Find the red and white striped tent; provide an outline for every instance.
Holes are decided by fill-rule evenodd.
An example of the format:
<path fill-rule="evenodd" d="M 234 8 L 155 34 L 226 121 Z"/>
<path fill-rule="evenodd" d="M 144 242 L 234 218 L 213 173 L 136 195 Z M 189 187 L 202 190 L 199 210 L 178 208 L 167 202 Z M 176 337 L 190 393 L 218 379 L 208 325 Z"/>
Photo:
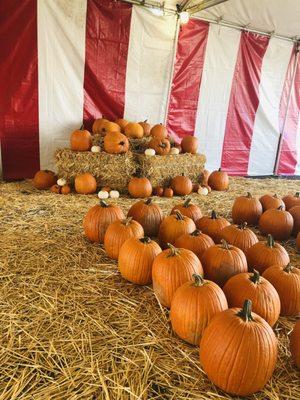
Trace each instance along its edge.
<path fill-rule="evenodd" d="M 186 135 L 196 135 L 200 142 L 200 151 L 207 155 L 207 169 L 222 168 L 233 175 L 296 175 L 300 173 L 300 65 L 297 39 L 300 34 L 300 0 L 199 0 L 171 1 L 65 0 L 0 0 L 0 103 L 1 165 L 4 179 L 11 180 L 31 177 L 40 168 L 53 168 L 53 154 L 56 148 L 68 146 L 70 132 L 84 121 L 87 127 L 97 117 L 115 118 L 124 116 L 130 120 L 149 119 L 150 123 L 165 122 L 171 134 L 178 139 Z M 191 13 L 189 23 L 181 25 L 176 10 L 176 3 L 179 11 L 187 10 Z"/>

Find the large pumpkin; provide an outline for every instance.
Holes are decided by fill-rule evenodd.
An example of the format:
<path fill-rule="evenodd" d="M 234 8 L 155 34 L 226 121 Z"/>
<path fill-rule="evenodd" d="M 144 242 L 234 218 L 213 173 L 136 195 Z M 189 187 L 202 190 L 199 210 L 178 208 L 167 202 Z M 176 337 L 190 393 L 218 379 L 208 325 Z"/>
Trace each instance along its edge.
<path fill-rule="evenodd" d="M 291 208 L 295 206 L 296 206 L 300 205 L 300 192 L 298 192 L 294 194 L 296 195 L 288 195 L 282 198 L 282 199 L 285 204 L 286 209 L 287 211 Z"/>
<path fill-rule="evenodd" d="M 93 134 L 99 134 L 103 135 L 105 131 L 104 128 L 105 124 L 110 121 L 104 118 L 98 118 L 100 119 L 96 119 L 93 124 L 92 129 Z"/>
<path fill-rule="evenodd" d="M 143 127 L 138 123 L 132 122 L 130 122 L 125 126 L 124 131 L 125 135 L 130 138 L 139 139 L 143 137 L 144 133 Z"/>
<path fill-rule="evenodd" d="M 169 249 L 165 250 L 157 256 L 154 260 L 152 268 L 153 289 L 161 304 L 169 308 L 175 292 L 183 284 L 192 279 L 193 274 L 203 275 L 203 271 L 200 260 L 198 258 L 194 253 L 189 250 L 180 248 L 176 248 L 172 245 L 168 244 Z"/>
<path fill-rule="evenodd" d="M 119 132 L 108 132 L 105 136 L 103 142 L 104 149 L 107 153 L 112 154 L 120 154 L 125 153 L 128 151 L 129 147 L 129 142 L 127 137 L 123 134 Z"/>
<path fill-rule="evenodd" d="M 84 194 L 91 194 L 95 192 L 97 188 L 97 184 L 96 180 L 92 174 L 88 173 L 82 173 L 84 174 L 80 174 L 75 177 L 75 189 L 77 193 Z"/>
<path fill-rule="evenodd" d="M 119 270 L 123 278 L 133 283 L 141 285 L 147 285 L 152 283 L 152 267 L 155 257 L 162 251 L 159 245 L 148 237 L 144 237 L 142 238 L 130 238 L 124 242 L 119 252 L 118 265 Z"/>
<path fill-rule="evenodd" d="M 249 225 L 257 226 L 260 217 L 262 214 L 262 206 L 259 200 L 253 196 L 248 192 L 246 196 L 241 196 L 235 199 L 232 210 L 232 218 L 234 223 L 239 224 L 245 222 Z"/>
<path fill-rule="evenodd" d="M 252 307 L 254 312 L 263 318 L 272 326 L 275 324 L 279 317 L 280 313 L 280 301 L 279 296 L 275 288 L 268 280 L 261 276 L 255 269 L 253 273 L 241 273 L 230 278 L 226 283 L 223 289 L 227 299 L 229 307 L 242 307 L 245 299 L 250 299 L 252 302 Z"/>
<path fill-rule="evenodd" d="M 129 123 L 126 119 L 122 118 L 118 118 L 120 119 L 115 120 L 115 122 L 118 126 L 119 125 L 120 128 L 122 133 L 124 133 L 125 128 Z"/>
<path fill-rule="evenodd" d="M 99 204 L 92 207 L 87 213 L 84 218 L 83 223 L 84 232 L 91 242 L 96 242 L 103 243 L 105 234 L 107 229 L 110 224 L 117 220 L 124 219 L 124 214 L 120 207 L 114 204 L 109 204 L 102 200 L 101 200 Z"/>
<path fill-rule="evenodd" d="M 146 236 L 152 237 L 157 236 L 160 225 L 163 219 L 163 214 L 161 209 L 158 204 L 154 203 L 150 197 L 145 201 L 142 200 L 132 205 L 128 212 L 127 216 L 132 218 L 140 223 L 144 230 Z"/>
<path fill-rule="evenodd" d="M 251 300 L 246 300 L 242 309 L 236 308 L 232 308 L 224 311 L 216 315 L 205 330 L 200 343 L 200 360 L 202 367 L 210 380 L 217 386 L 229 394 L 243 397 L 261 391 L 272 375 L 276 365 L 278 350 L 278 345 L 276 337 L 270 325 L 262 318 L 258 315 L 251 312 Z"/>
<path fill-rule="evenodd" d="M 267 268 L 273 265 L 277 265 L 284 266 L 288 264 L 290 260 L 289 256 L 284 247 L 274 241 L 273 237 L 270 235 L 268 235 L 267 240 L 258 242 L 249 248 L 246 252 L 246 254 L 249 270 L 256 269 L 262 274 Z"/>
<path fill-rule="evenodd" d="M 281 315 L 285 316 L 289 316 L 300 317 L 300 269 L 292 266 L 288 264 L 287 266 L 283 267 L 278 265 L 274 265 L 265 270 L 262 276 L 267 279 L 275 288 L 279 295 L 281 303 Z"/>
<path fill-rule="evenodd" d="M 194 136 L 187 135 L 182 139 L 181 144 L 182 151 L 183 153 L 187 153 L 196 154 L 198 150 L 199 140 Z"/>
<path fill-rule="evenodd" d="M 174 244 L 178 237 L 184 234 L 192 233 L 196 228 L 195 224 L 193 220 L 183 215 L 178 211 L 173 214 L 164 218 L 160 225 L 158 235 L 160 246 L 164 249 L 167 247 L 168 243 Z"/>
<path fill-rule="evenodd" d="M 150 131 L 150 135 L 154 137 L 163 138 L 167 138 L 168 134 L 167 128 L 161 124 L 157 124 L 153 126 Z"/>
<path fill-rule="evenodd" d="M 130 195 L 135 198 L 143 198 L 151 196 L 152 192 L 152 187 L 151 183 L 148 178 L 142 177 L 133 177 L 129 182 L 128 186 L 128 190 Z"/>
<path fill-rule="evenodd" d="M 90 132 L 84 129 L 82 124 L 81 128 L 74 131 L 72 133 L 70 138 L 71 150 L 76 151 L 88 151 L 91 149 L 92 143 L 92 138 Z"/>
<path fill-rule="evenodd" d="M 144 137 L 146 137 L 150 136 L 151 126 L 147 121 L 147 119 L 141 122 L 138 123 L 142 126 L 144 134 Z"/>
<path fill-rule="evenodd" d="M 189 249 L 195 253 L 201 261 L 204 253 L 207 249 L 215 244 L 211 237 L 205 234 L 198 230 L 195 230 L 195 231 L 191 233 L 187 233 L 180 236 L 175 240 L 175 246 L 177 247 Z"/>
<path fill-rule="evenodd" d="M 159 155 L 165 155 L 169 154 L 171 148 L 170 143 L 170 142 L 167 138 L 163 138 L 155 137 L 150 140 L 149 145 L 148 143 L 149 148 L 154 149 L 156 154 Z"/>
<path fill-rule="evenodd" d="M 172 179 L 171 185 L 173 190 L 174 190 L 175 195 L 179 195 L 181 196 L 188 195 L 192 192 L 193 186 L 192 181 L 187 177 L 183 175 L 178 175 Z"/>
<path fill-rule="evenodd" d="M 213 282 L 208 280 L 204 280 L 200 275 L 193 274 L 193 280 L 187 282 L 178 288 L 175 293 L 171 302 L 170 317 L 172 328 L 180 338 L 193 345 L 199 345 L 202 334 L 212 318 L 218 313 L 227 309 L 228 307 L 225 295 L 224 294 L 220 287 Z"/>
<path fill-rule="evenodd" d="M 265 195 L 259 198 L 259 200 L 262 206 L 264 212 L 265 211 L 269 209 L 276 209 L 281 206 L 283 206 L 285 209 L 285 205 L 282 199 L 275 194 L 273 196 L 268 194 Z"/>
<path fill-rule="evenodd" d="M 292 233 L 294 237 L 296 237 L 300 231 L 300 205 L 298 206 L 293 206 L 293 207 L 289 209 L 289 213 L 292 215 L 293 221 L 293 229 Z"/>
<path fill-rule="evenodd" d="M 223 191 L 228 189 L 229 185 L 229 180 L 227 172 L 221 171 L 221 167 L 218 171 L 213 171 L 209 176 L 208 181 L 208 185 L 214 190 L 219 191 Z"/>
<path fill-rule="evenodd" d="M 201 230 L 204 233 L 208 235 L 213 239 L 215 243 L 220 243 L 220 242 L 222 238 L 222 231 L 225 227 L 230 225 L 230 224 L 225 218 L 221 217 L 218 216 L 217 213 L 213 210 L 210 217 L 206 216 L 203 217 L 196 222 L 197 229 Z"/>
<path fill-rule="evenodd" d="M 265 235 L 270 234 L 272 235 L 274 239 L 279 240 L 287 240 L 291 236 L 293 228 L 293 218 L 291 214 L 287 211 L 285 211 L 281 206 L 277 209 L 270 209 L 264 212 L 260 218 L 259 223 L 259 228 L 261 233 Z"/>
<path fill-rule="evenodd" d="M 296 323 L 290 336 L 290 350 L 295 364 L 300 370 L 300 321 L 299 319 Z"/>
<path fill-rule="evenodd" d="M 33 184 L 37 189 L 42 190 L 48 189 L 52 186 L 56 184 L 57 178 L 56 174 L 52 171 L 48 170 L 40 170 L 34 175 Z"/>
<path fill-rule="evenodd" d="M 229 225 L 222 229 L 221 234 L 222 238 L 228 243 L 239 248 L 244 252 L 253 245 L 259 241 L 255 233 L 251 229 L 247 228 L 247 223 L 244 223 L 238 226 L 236 225 Z"/>
<path fill-rule="evenodd" d="M 238 248 L 232 245 L 228 245 L 226 241 L 222 240 L 221 244 L 212 246 L 207 249 L 204 253 L 202 257 L 202 262 L 205 275 L 206 278 L 215 282 L 221 286 L 223 286 L 229 278 L 235 275 L 243 272 L 247 272 L 247 261 L 244 253 Z"/>
<path fill-rule="evenodd" d="M 133 220 L 130 216 L 129 218 L 122 220 L 117 220 L 109 225 L 106 231 L 104 238 L 104 247 L 107 254 L 110 258 L 117 260 L 119 255 L 120 248 L 126 240 L 132 237 L 136 238 L 140 238 L 144 236 L 144 231 L 142 226 L 138 222 Z"/>
<path fill-rule="evenodd" d="M 180 211 L 182 215 L 184 215 L 190 218 L 195 222 L 201 218 L 202 218 L 202 213 L 200 207 L 196 205 L 191 203 L 191 198 L 189 197 L 182 203 L 177 204 L 171 209 L 171 214 L 174 214 L 176 210 Z"/>

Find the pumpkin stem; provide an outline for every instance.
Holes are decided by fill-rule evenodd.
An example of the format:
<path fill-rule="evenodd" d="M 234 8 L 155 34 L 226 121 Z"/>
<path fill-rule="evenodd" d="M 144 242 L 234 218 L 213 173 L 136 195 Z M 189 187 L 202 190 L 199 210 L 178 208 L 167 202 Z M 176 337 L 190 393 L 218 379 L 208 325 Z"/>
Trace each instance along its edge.
<path fill-rule="evenodd" d="M 202 276 L 198 274 L 194 274 L 192 275 L 194 279 L 194 286 L 197 286 L 198 287 L 203 285 L 204 284 L 204 280 Z"/>
<path fill-rule="evenodd" d="M 211 215 L 211 219 L 217 219 L 217 217 L 218 219 L 217 214 L 215 210 L 212 210 Z"/>
<path fill-rule="evenodd" d="M 229 250 L 229 246 L 227 242 L 223 239 L 221 241 L 222 248 L 228 250 Z"/>
<path fill-rule="evenodd" d="M 254 320 L 251 314 L 252 308 L 252 304 L 251 300 L 247 299 L 248 300 L 245 300 L 243 307 L 236 315 L 240 317 L 246 321 L 246 322 Z"/>
<path fill-rule="evenodd" d="M 169 243 L 166 245 L 169 247 L 170 251 L 167 257 L 172 257 L 178 255 L 180 252 L 180 250 L 171 244 Z"/>
<path fill-rule="evenodd" d="M 245 230 L 247 227 L 247 222 L 242 222 L 239 226 L 238 225 L 239 229 Z"/>
<path fill-rule="evenodd" d="M 110 206 L 103 200 L 100 200 L 100 206 L 105 208 Z"/>
<path fill-rule="evenodd" d="M 179 210 L 175 210 L 175 216 L 177 220 L 184 220 L 184 217 Z"/>
<path fill-rule="evenodd" d="M 166 146 L 166 143 L 162 143 L 158 145 L 160 146 L 158 147 L 164 148 L 162 149 L 166 148 L 167 144 Z"/>
<path fill-rule="evenodd" d="M 128 218 L 124 219 L 121 221 L 123 225 L 128 226 L 132 220 L 134 218 L 132 217 L 126 217 Z"/>
<path fill-rule="evenodd" d="M 79 130 L 84 130 L 84 124 L 82 124 Z"/>
<path fill-rule="evenodd" d="M 197 229 L 195 231 L 191 233 L 191 236 L 197 237 L 198 236 L 201 234 L 201 231 Z"/>
<path fill-rule="evenodd" d="M 294 197 L 300 197 L 300 192 L 296 192 Z"/>
<path fill-rule="evenodd" d="M 220 172 L 221 172 L 221 167 L 217 170 Z"/>
<path fill-rule="evenodd" d="M 278 195 L 275 193 L 273 197 L 277 199 L 278 199 Z"/>
<path fill-rule="evenodd" d="M 120 144 L 118 145 L 124 146 L 125 142 L 124 141 L 122 141 L 118 143 Z"/>
<path fill-rule="evenodd" d="M 251 281 L 256 284 L 259 283 L 260 283 L 261 279 L 260 280 L 260 275 L 258 271 L 254 269 L 253 271 L 253 275 L 250 278 Z"/>
<path fill-rule="evenodd" d="M 293 267 L 290 263 L 285 267 L 284 267 L 283 271 L 288 272 L 286 273 L 291 273 L 293 269 Z"/>
<path fill-rule="evenodd" d="M 267 239 L 267 245 L 268 247 L 273 248 L 275 244 L 275 242 L 272 236 L 273 235 L 268 234 Z"/>
<path fill-rule="evenodd" d="M 146 236 L 144 237 L 139 239 L 139 241 L 145 244 L 149 244 L 151 242 L 151 238 L 150 238 Z"/>
<path fill-rule="evenodd" d="M 150 205 L 152 202 L 152 198 L 149 198 L 144 202 L 146 205 Z"/>
<path fill-rule="evenodd" d="M 189 197 L 184 201 L 183 206 L 183 207 L 188 208 L 192 199 Z"/>
<path fill-rule="evenodd" d="M 277 210 L 282 211 L 283 209 L 283 205 L 280 205 L 277 209 Z"/>
<path fill-rule="evenodd" d="M 142 122 L 146 123 L 147 121 L 147 119 L 146 119 Z"/>
<path fill-rule="evenodd" d="M 247 196 L 245 197 L 249 198 L 252 198 L 252 196 L 250 192 L 247 192 Z"/>

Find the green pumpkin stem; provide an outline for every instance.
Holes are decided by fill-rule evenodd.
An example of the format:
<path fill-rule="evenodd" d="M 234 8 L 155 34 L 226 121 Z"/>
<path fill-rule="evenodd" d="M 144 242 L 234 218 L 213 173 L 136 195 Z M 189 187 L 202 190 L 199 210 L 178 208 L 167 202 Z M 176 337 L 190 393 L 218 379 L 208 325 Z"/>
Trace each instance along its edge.
<path fill-rule="evenodd" d="M 229 246 L 227 242 L 223 239 L 221 241 L 221 245 L 223 249 L 229 250 Z"/>
<path fill-rule="evenodd" d="M 184 217 L 179 210 L 175 210 L 175 216 L 177 220 L 184 220 Z"/>
<path fill-rule="evenodd" d="M 170 250 L 170 251 L 167 257 L 172 257 L 177 255 L 180 254 L 180 250 L 173 245 L 169 243 L 167 245 Z"/>
<path fill-rule="evenodd" d="M 300 197 L 300 192 L 296 192 L 294 197 L 298 197 L 296 198 Z"/>
<path fill-rule="evenodd" d="M 197 229 L 191 233 L 191 236 L 195 237 L 200 236 L 201 232 L 201 231 Z"/>
<path fill-rule="evenodd" d="M 139 241 L 145 244 L 149 244 L 151 242 L 151 238 L 150 238 L 146 236 L 141 238 L 140 237 Z"/>
<path fill-rule="evenodd" d="M 217 214 L 215 210 L 212 210 L 211 215 L 211 219 L 217 219 L 217 217 L 218 219 Z"/>
<path fill-rule="evenodd" d="M 237 227 L 240 229 L 245 230 L 247 227 L 247 222 L 243 222 Z"/>
<path fill-rule="evenodd" d="M 183 207 L 188 208 L 192 199 L 189 197 L 184 201 L 183 206 Z"/>
<path fill-rule="evenodd" d="M 203 285 L 204 284 L 204 280 L 202 276 L 198 274 L 194 274 L 192 275 L 194 279 L 194 286 L 197 286 L 198 287 Z"/>
<path fill-rule="evenodd" d="M 146 205 L 150 205 L 152 202 L 152 198 L 149 198 L 144 202 Z"/>
<path fill-rule="evenodd" d="M 247 196 L 245 197 L 249 198 L 252 198 L 252 194 L 249 192 L 247 192 Z"/>
<path fill-rule="evenodd" d="M 260 283 L 261 279 L 260 280 L 260 275 L 258 271 L 254 269 L 253 272 L 252 276 L 250 278 L 251 281 L 256 284 L 259 283 Z"/>
<path fill-rule="evenodd" d="M 271 248 L 273 248 L 275 244 L 274 237 L 273 239 L 272 235 L 268 234 L 267 239 L 267 246 Z"/>
<path fill-rule="evenodd" d="M 109 204 L 104 201 L 105 200 L 100 200 L 100 206 L 105 208 L 110 206 L 109 205 Z"/>
<path fill-rule="evenodd" d="M 278 196 L 276 192 L 273 197 L 273 198 L 278 199 Z"/>
<path fill-rule="evenodd" d="M 147 119 L 146 119 L 142 122 L 147 123 Z"/>
<path fill-rule="evenodd" d="M 288 265 L 284 267 L 283 270 L 284 271 L 288 273 L 291 273 L 293 269 L 293 266 L 289 263 L 290 264 L 286 264 Z"/>
<path fill-rule="evenodd" d="M 82 124 L 79 130 L 84 130 L 84 124 Z"/>
<path fill-rule="evenodd" d="M 251 300 L 247 299 L 248 300 L 245 300 L 243 307 L 236 315 L 240 317 L 245 321 L 247 322 L 252 321 L 254 320 L 251 313 L 252 309 L 252 304 Z"/>
<path fill-rule="evenodd" d="M 282 211 L 283 209 L 283 205 L 280 205 L 277 209 L 277 210 Z"/>

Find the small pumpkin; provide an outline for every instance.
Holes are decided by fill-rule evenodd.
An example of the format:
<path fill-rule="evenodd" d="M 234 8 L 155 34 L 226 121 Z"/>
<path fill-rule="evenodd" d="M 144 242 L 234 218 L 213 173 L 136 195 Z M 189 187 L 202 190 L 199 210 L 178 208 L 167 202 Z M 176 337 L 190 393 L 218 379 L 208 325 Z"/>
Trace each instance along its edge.
<path fill-rule="evenodd" d="M 180 153 L 180 152 L 179 148 L 176 147 L 172 147 L 170 150 L 170 154 L 173 155 L 179 155 Z"/>
<path fill-rule="evenodd" d="M 146 137 L 150 136 L 151 126 L 147 121 L 147 119 L 141 122 L 138 123 L 142 126 L 144 134 L 143 136 Z"/>
<path fill-rule="evenodd" d="M 189 250 L 181 248 L 175 248 L 172 244 L 168 244 L 168 249 L 157 255 L 154 260 L 152 268 L 153 290 L 161 304 L 169 308 L 175 292 L 183 284 L 192 279 L 193 274 L 203 275 L 203 271 L 200 260 L 198 258 L 194 253 Z"/>
<path fill-rule="evenodd" d="M 277 265 L 284 266 L 290 262 L 289 256 L 284 247 L 274 241 L 273 237 L 270 235 L 268 235 L 267 240 L 258 242 L 246 250 L 246 254 L 249 270 L 251 270 L 254 268 L 262 274 L 267 268 L 273 265 Z"/>
<path fill-rule="evenodd" d="M 100 153 L 101 151 L 101 147 L 97 145 L 95 145 L 91 147 L 91 152 L 96 153 Z"/>
<path fill-rule="evenodd" d="M 124 133 L 125 128 L 128 124 L 129 123 L 126 119 L 122 118 L 118 118 L 120 119 L 115 120 L 115 122 L 118 126 L 119 125 L 120 128 L 122 133 Z"/>
<path fill-rule="evenodd" d="M 210 218 L 209 216 L 205 216 L 200 219 L 196 222 L 197 229 L 198 229 L 209 236 L 213 239 L 215 243 L 220 243 L 220 242 L 222 238 L 222 231 L 225 227 L 230 225 L 230 224 L 225 218 L 221 217 L 220 218 L 214 210 L 212 210 Z"/>
<path fill-rule="evenodd" d="M 230 278 L 226 283 L 223 289 L 227 299 L 229 307 L 242 307 L 245 299 L 250 299 L 252 302 L 252 308 L 254 312 L 262 317 L 269 323 L 272 328 L 280 316 L 280 298 L 275 288 L 268 280 L 263 277 L 261 277 L 258 271 L 254 270 L 253 273 L 241 273 Z"/>
<path fill-rule="evenodd" d="M 187 153 L 196 154 L 198 150 L 199 140 L 194 136 L 187 135 L 182 139 L 181 144 L 182 151 L 183 153 Z"/>
<path fill-rule="evenodd" d="M 88 151 L 91 149 L 92 145 L 92 138 L 90 132 L 84 129 L 84 128 L 83 124 L 80 129 L 73 131 L 70 138 L 71 150 L 76 151 Z"/>
<path fill-rule="evenodd" d="M 109 225 L 113 222 L 117 220 L 121 220 L 125 218 L 122 209 L 118 206 L 114 204 L 107 204 L 104 200 L 100 200 L 100 203 L 92 207 L 87 213 L 84 218 L 83 222 L 83 226 L 85 234 L 91 242 L 96 242 L 103 243 L 105 233 Z"/>
<path fill-rule="evenodd" d="M 220 312 L 225 311 L 228 307 L 226 298 L 220 287 L 213 282 L 208 280 L 204 280 L 201 275 L 193 274 L 193 280 L 187 282 L 177 289 L 172 299 L 170 313 L 170 320 L 174 331 L 180 338 L 193 345 L 199 345 L 201 337 L 205 329 L 213 317 Z"/>
<path fill-rule="evenodd" d="M 175 214 L 172 214 L 164 218 L 159 227 L 158 236 L 160 246 L 164 249 L 167 247 L 168 243 L 174 244 L 177 238 L 182 235 L 187 233 L 192 233 L 196 228 L 195 224 L 193 220 L 183 215 L 179 211 L 175 211 Z"/>
<path fill-rule="evenodd" d="M 105 191 L 109 193 L 111 190 L 112 189 L 108 186 L 105 186 L 101 188 L 101 191 Z"/>
<path fill-rule="evenodd" d="M 61 188 L 61 194 L 66 195 L 70 193 L 71 193 L 71 188 L 70 186 L 66 184 L 67 185 L 63 185 Z"/>
<path fill-rule="evenodd" d="M 91 194 L 95 192 L 97 188 L 97 184 L 96 180 L 92 174 L 88 173 L 82 173 L 84 174 L 80 174 L 75 177 L 75 189 L 77 193 L 84 194 Z"/>
<path fill-rule="evenodd" d="M 267 194 L 263 196 L 259 198 L 259 200 L 262 206 L 264 212 L 265 211 L 269 209 L 276 209 L 282 205 L 285 210 L 285 205 L 282 199 L 276 194 L 272 195 Z"/>
<path fill-rule="evenodd" d="M 222 229 L 221 234 L 222 238 L 228 243 L 239 248 L 244 252 L 245 252 L 253 245 L 259 241 L 255 233 L 247 227 L 247 223 L 243 223 L 239 226 L 235 225 L 230 225 Z"/>
<path fill-rule="evenodd" d="M 124 131 L 125 135 L 130 138 L 137 139 L 139 139 L 143 137 L 144 133 L 143 127 L 138 123 L 132 122 L 130 122 L 125 126 Z"/>
<path fill-rule="evenodd" d="M 224 191 L 228 189 L 229 185 L 229 181 L 228 174 L 225 172 L 221 170 L 221 168 L 217 171 L 213 171 L 209 176 L 208 180 L 208 184 L 213 190 L 220 191 Z"/>
<path fill-rule="evenodd" d="M 157 124 L 153 126 L 150 131 L 150 135 L 153 137 L 157 137 L 162 139 L 167 138 L 168 134 L 167 128 L 161 124 Z"/>
<path fill-rule="evenodd" d="M 165 188 L 163 194 L 163 196 L 169 198 L 173 197 L 173 189 L 171 188 Z"/>
<path fill-rule="evenodd" d="M 204 253 L 207 249 L 215 244 L 213 240 L 207 235 L 198 230 L 195 230 L 195 231 L 191 233 L 187 233 L 180 236 L 175 240 L 175 245 L 176 247 L 185 248 L 192 251 L 197 255 L 201 262 Z"/>
<path fill-rule="evenodd" d="M 192 192 L 197 193 L 200 187 L 200 184 L 196 183 L 194 184 L 193 185 Z"/>
<path fill-rule="evenodd" d="M 52 187 L 51 185 L 50 191 L 53 193 L 60 194 L 61 192 L 61 186 L 60 186 L 56 184 L 55 183 Z"/>
<path fill-rule="evenodd" d="M 110 121 L 104 118 L 99 118 L 95 120 L 93 124 L 92 129 L 93 134 L 103 134 L 104 131 L 103 131 L 105 124 L 106 123 Z"/>
<path fill-rule="evenodd" d="M 48 170 L 39 170 L 34 176 L 33 183 L 34 187 L 40 190 L 43 190 L 48 189 L 52 186 L 56 184 L 57 178 L 56 174 L 52 171 Z"/>
<path fill-rule="evenodd" d="M 129 182 L 128 186 L 128 190 L 130 195 L 135 198 L 145 198 L 151 196 L 152 192 L 152 187 L 151 183 L 148 178 L 142 177 L 133 177 Z"/>
<path fill-rule="evenodd" d="M 252 194 L 248 192 L 246 196 L 241 196 L 235 199 L 232 209 L 232 219 L 235 224 L 240 224 L 244 222 L 248 222 L 246 224 L 255 226 L 258 224 L 260 216 L 262 215 L 262 206 L 259 200 L 251 195 Z"/>
<path fill-rule="evenodd" d="M 145 201 L 142 200 L 132 205 L 128 212 L 127 216 L 132 218 L 136 221 L 140 223 L 144 230 L 146 236 L 151 236 L 149 237 L 157 236 L 158 231 L 161 223 L 163 219 L 163 214 L 161 209 L 158 204 L 153 203 L 152 199 L 149 198 Z"/>
<path fill-rule="evenodd" d="M 278 345 L 276 337 L 270 325 L 262 318 L 251 310 L 252 305 L 251 300 L 246 299 L 242 309 L 236 308 L 231 308 L 216 315 L 205 330 L 200 343 L 200 360 L 202 368 L 212 382 L 218 387 L 228 393 L 235 396 L 247 396 L 262 390 L 272 375 L 276 365 L 278 350 Z"/>
<path fill-rule="evenodd" d="M 183 174 L 181 175 L 179 175 L 173 178 L 171 184 L 173 190 L 176 195 L 184 196 L 185 195 L 189 195 L 192 191 L 193 185 L 191 180 Z"/>
<path fill-rule="evenodd" d="M 296 192 L 295 195 L 288 195 L 283 197 L 282 199 L 285 204 L 286 209 L 287 211 L 294 206 L 299 206 L 300 204 L 300 192 Z"/>
<path fill-rule="evenodd" d="M 175 214 L 176 210 L 180 211 L 181 214 L 190 218 L 195 222 L 201 218 L 202 218 L 202 213 L 200 207 L 196 205 L 191 203 L 192 198 L 188 197 L 183 203 L 176 204 L 171 210 L 171 214 Z"/>
<path fill-rule="evenodd" d="M 114 133 L 122 131 L 119 125 L 115 123 L 110 121 L 107 121 L 103 123 L 102 133 L 101 131 L 102 136 L 104 136 L 108 133 L 114 132 L 112 133 Z"/>
<path fill-rule="evenodd" d="M 281 206 L 276 209 L 269 209 L 263 213 L 259 220 L 259 228 L 260 232 L 264 235 L 271 234 L 275 240 L 287 240 L 291 236 L 293 228 L 293 218 L 291 214 L 287 211 L 285 211 Z"/>
<path fill-rule="evenodd" d="M 155 257 L 162 251 L 159 245 L 148 237 L 138 238 L 134 238 L 132 237 L 125 241 L 120 250 L 118 260 L 118 268 L 123 278 L 135 284 L 142 285 L 147 285 L 152 283 L 152 267 Z"/>
<path fill-rule="evenodd" d="M 168 139 L 164 138 L 155 137 L 150 140 L 149 145 L 150 148 L 155 150 L 155 153 L 159 155 L 167 155 L 170 151 L 171 147 L 170 146 L 170 142 Z"/>
<path fill-rule="evenodd" d="M 215 245 L 208 248 L 204 253 L 202 257 L 203 268 L 206 276 L 209 280 L 214 281 L 222 287 L 226 282 L 230 278 L 235 275 L 243 272 L 247 272 L 247 262 L 245 254 L 238 248 L 234 246 L 230 245 L 224 240 L 222 238 L 221 244 Z"/>
<path fill-rule="evenodd" d="M 149 148 L 145 150 L 144 154 L 147 156 L 155 156 L 156 153 L 154 149 L 150 148 Z"/>
<path fill-rule="evenodd" d="M 98 198 L 101 199 L 105 199 L 109 198 L 109 192 L 105 190 L 102 190 L 98 192 Z"/>
<path fill-rule="evenodd" d="M 296 366 L 296 367 L 300 369 L 300 320 L 298 320 L 295 325 L 291 333 L 290 338 L 290 349 L 293 360 Z"/>
<path fill-rule="evenodd" d="M 110 258 L 117 260 L 119 255 L 120 249 L 125 241 L 131 237 L 136 238 L 142 238 L 144 235 L 144 231 L 142 226 L 138 222 L 133 220 L 132 217 L 121 220 L 117 220 L 110 224 L 107 229 L 104 238 L 104 247 L 107 254 Z"/>
<path fill-rule="evenodd" d="M 298 206 L 293 206 L 293 207 L 289 209 L 289 213 L 290 213 L 293 219 L 293 227 L 292 234 L 294 237 L 298 237 L 297 236 L 300 231 L 300 205 Z"/>
<path fill-rule="evenodd" d="M 105 135 L 103 142 L 104 149 L 107 153 L 112 154 L 121 154 L 126 153 L 129 149 L 129 142 L 127 137 L 123 134 L 119 132 L 110 132 Z"/>
<path fill-rule="evenodd" d="M 263 274 L 263 277 L 269 281 L 275 288 L 279 295 L 281 303 L 281 310 L 280 314 L 283 316 L 291 316 L 300 317 L 300 269 L 289 264 L 283 267 L 278 265 L 274 265 L 266 269 Z"/>
<path fill-rule="evenodd" d="M 162 197 L 164 192 L 164 188 L 161 186 L 155 186 L 157 187 L 153 188 L 153 193 L 155 196 Z"/>

